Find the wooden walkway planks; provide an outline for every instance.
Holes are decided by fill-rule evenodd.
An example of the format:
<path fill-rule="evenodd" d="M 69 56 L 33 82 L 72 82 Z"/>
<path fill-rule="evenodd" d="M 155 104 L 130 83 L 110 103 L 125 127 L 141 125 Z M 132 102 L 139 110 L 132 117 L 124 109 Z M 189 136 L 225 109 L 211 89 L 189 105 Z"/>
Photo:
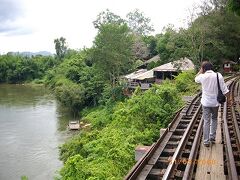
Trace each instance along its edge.
<path fill-rule="evenodd" d="M 200 149 L 200 153 L 197 166 L 195 177 L 196 180 L 222 180 L 226 180 L 226 175 L 225 177 L 224 173 L 223 150 L 222 137 L 221 127 L 222 119 L 220 111 L 220 107 L 219 109 L 218 124 L 216 136 L 216 143 L 209 147 L 204 147 L 202 142 Z"/>

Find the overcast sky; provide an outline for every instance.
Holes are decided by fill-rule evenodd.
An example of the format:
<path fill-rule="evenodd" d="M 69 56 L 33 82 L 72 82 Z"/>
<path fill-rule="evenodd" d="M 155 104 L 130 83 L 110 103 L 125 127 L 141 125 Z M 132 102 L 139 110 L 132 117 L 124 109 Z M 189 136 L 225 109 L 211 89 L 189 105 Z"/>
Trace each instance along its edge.
<path fill-rule="evenodd" d="M 45 51 L 55 52 L 53 40 L 62 36 L 65 37 L 69 48 L 75 49 L 79 49 L 85 46 L 90 48 L 97 32 L 92 23 L 97 17 L 99 13 L 107 9 L 123 18 L 125 18 L 128 13 L 137 9 L 144 13 L 145 16 L 150 18 L 155 30 L 154 34 L 160 33 L 163 27 L 170 23 L 178 27 L 186 26 L 186 20 L 189 15 L 189 9 L 192 9 L 193 4 L 199 4 L 201 0 L 117 0 L 88 0 L 84 1 L 76 0 L 0 0 L 0 53 L 6 53 L 10 51 L 31 51 L 33 52 L 47 50 Z"/>

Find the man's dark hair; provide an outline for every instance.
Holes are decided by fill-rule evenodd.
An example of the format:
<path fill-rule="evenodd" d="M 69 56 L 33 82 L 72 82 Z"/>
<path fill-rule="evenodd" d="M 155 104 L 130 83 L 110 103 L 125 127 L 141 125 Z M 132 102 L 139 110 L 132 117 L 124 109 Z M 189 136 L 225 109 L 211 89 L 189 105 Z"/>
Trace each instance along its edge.
<path fill-rule="evenodd" d="M 204 61 L 202 64 L 202 68 L 204 73 L 209 70 L 213 70 L 213 67 L 212 63 L 208 61 Z"/>

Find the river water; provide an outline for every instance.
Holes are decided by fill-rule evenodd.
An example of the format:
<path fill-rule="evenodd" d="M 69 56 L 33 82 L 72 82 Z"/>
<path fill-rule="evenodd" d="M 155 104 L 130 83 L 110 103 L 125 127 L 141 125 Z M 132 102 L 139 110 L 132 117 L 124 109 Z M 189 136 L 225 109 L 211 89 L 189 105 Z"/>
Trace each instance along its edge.
<path fill-rule="evenodd" d="M 61 144 L 70 136 L 66 130 L 66 126 L 71 116 L 68 112 L 60 107 L 48 90 L 41 86 L 33 87 L 22 85 L 0 85 L 0 180 L 17 180 L 21 179 L 21 176 L 27 176 L 31 180 L 47 180 L 53 179 L 57 175 L 57 171 L 62 167 L 62 163 L 58 158 L 58 146 Z"/>

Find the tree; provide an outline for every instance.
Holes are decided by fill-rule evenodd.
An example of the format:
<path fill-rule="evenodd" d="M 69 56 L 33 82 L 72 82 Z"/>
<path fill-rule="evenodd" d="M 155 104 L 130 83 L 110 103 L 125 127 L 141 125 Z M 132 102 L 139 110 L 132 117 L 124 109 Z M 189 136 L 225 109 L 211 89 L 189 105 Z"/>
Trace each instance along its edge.
<path fill-rule="evenodd" d="M 228 0 L 210 0 L 211 7 L 212 5 L 214 9 L 217 10 L 222 10 L 226 7 L 227 1 Z"/>
<path fill-rule="evenodd" d="M 203 3 L 199 5 L 200 10 L 201 10 L 199 14 L 200 16 L 204 16 L 209 14 L 213 9 L 214 8 L 212 4 L 208 2 L 210 1 L 209 0 L 205 0 L 201 2 Z"/>
<path fill-rule="evenodd" d="M 149 51 L 149 56 L 150 58 L 158 54 L 157 49 L 157 38 L 154 36 L 145 36 L 144 35 L 143 40 L 147 46 Z"/>
<path fill-rule="evenodd" d="M 227 5 L 228 9 L 231 11 L 235 13 L 239 16 L 240 16 L 240 1 L 238 0 L 228 0 Z"/>
<path fill-rule="evenodd" d="M 157 38 L 158 39 L 157 44 L 157 50 L 161 59 L 161 63 L 163 64 L 168 62 L 172 60 L 173 60 L 174 57 L 172 56 L 175 50 L 175 38 L 177 34 L 178 33 L 174 30 L 172 25 L 168 25 L 168 26 L 164 28 L 165 33 L 163 34 L 159 34 Z"/>
<path fill-rule="evenodd" d="M 189 44 L 187 37 L 186 30 L 184 29 L 180 29 L 177 31 L 173 29 L 173 26 L 167 26 L 169 27 L 165 28 L 165 33 L 161 35 L 158 35 L 157 49 L 160 57 L 161 59 L 161 64 L 163 64 L 172 61 L 182 58 L 187 57 L 189 57 L 190 53 L 190 48 L 188 44 Z"/>
<path fill-rule="evenodd" d="M 139 59 L 141 60 L 146 59 L 149 55 L 149 51 L 147 46 L 143 40 L 142 40 L 141 36 L 138 35 L 134 35 L 133 51 L 134 55 L 135 55 L 135 59 Z"/>
<path fill-rule="evenodd" d="M 121 25 L 121 24 L 125 23 L 125 20 L 124 20 L 119 16 L 109 11 L 109 9 L 106 9 L 108 10 L 102 12 L 98 14 L 97 18 L 93 23 L 95 28 L 99 29 L 102 26 L 100 25 L 112 23 Z"/>
<path fill-rule="evenodd" d="M 157 48 L 160 55 L 162 61 L 166 62 L 182 57 L 187 57 L 194 61 L 195 65 L 200 65 L 203 59 L 207 59 L 212 61 L 217 68 L 221 67 L 224 60 L 228 59 L 233 60 L 236 62 L 240 56 L 240 51 L 239 53 L 240 46 L 239 42 L 240 32 L 240 17 L 235 15 L 220 8 L 218 9 L 214 9 L 211 11 L 198 16 L 196 16 L 196 12 L 191 14 L 189 25 L 189 29 L 181 29 L 177 31 L 173 30 L 171 27 L 166 29 L 164 34 L 158 36 L 158 43 Z"/>
<path fill-rule="evenodd" d="M 216 65 L 220 67 L 224 59 L 230 59 L 236 61 L 240 55 L 239 49 L 240 47 L 239 43 L 240 31 L 240 17 L 236 16 L 232 13 L 229 13 L 225 11 L 216 11 L 206 16 L 202 16 L 196 19 L 192 27 L 189 28 L 189 31 L 192 31 L 195 27 L 195 37 L 194 42 L 196 46 L 194 46 L 200 50 L 196 54 L 200 60 L 204 59 L 208 59 L 212 61 Z"/>
<path fill-rule="evenodd" d="M 68 80 L 64 80 L 64 82 L 61 86 L 57 86 L 55 89 L 56 98 L 64 105 L 72 110 L 74 117 L 79 111 L 79 110 L 83 109 L 83 108 L 85 104 L 85 89 L 81 84 L 77 84 L 72 82 Z"/>
<path fill-rule="evenodd" d="M 112 85 L 115 86 L 116 81 L 119 77 L 121 75 L 125 73 L 132 68 L 133 61 L 132 58 L 132 45 L 133 43 L 132 36 L 129 32 L 129 29 L 125 23 L 125 25 L 111 24 L 105 24 L 100 27 L 98 35 L 96 37 L 94 42 L 92 58 L 96 66 L 99 70 L 104 76 L 106 80 L 109 80 Z"/>
<path fill-rule="evenodd" d="M 61 36 L 58 40 L 58 38 L 54 40 L 55 45 L 56 55 L 59 60 L 62 60 L 64 57 L 67 51 L 66 39 L 62 37 Z"/>
<path fill-rule="evenodd" d="M 127 17 L 127 21 L 128 25 L 133 32 L 139 35 L 148 35 L 149 33 L 154 31 L 154 30 L 153 26 L 149 24 L 151 20 L 150 18 L 144 16 L 144 14 L 137 9 L 132 12 L 128 13 L 126 17 Z"/>

